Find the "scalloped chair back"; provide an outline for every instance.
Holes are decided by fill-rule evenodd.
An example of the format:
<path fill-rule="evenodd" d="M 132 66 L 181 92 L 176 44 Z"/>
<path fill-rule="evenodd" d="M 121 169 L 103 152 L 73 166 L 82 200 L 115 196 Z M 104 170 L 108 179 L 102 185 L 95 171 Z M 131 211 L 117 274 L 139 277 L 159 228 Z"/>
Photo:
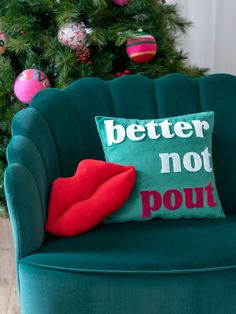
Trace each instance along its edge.
<path fill-rule="evenodd" d="M 232 197 L 236 190 L 236 184 L 234 176 L 236 172 L 236 164 L 233 157 L 236 153 L 236 102 L 236 78 L 230 75 L 222 74 L 208 76 L 198 79 L 193 79 L 180 74 L 170 74 L 159 79 L 151 80 L 142 76 L 127 76 L 109 82 L 94 78 L 88 78 L 80 79 L 63 90 L 53 89 L 44 90 L 36 95 L 29 108 L 18 113 L 13 121 L 13 134 L 19 134 L 29 138 L 31 142 L 38 143 L 43 147 L 42 162 L 47 163 L 48 155 L 56 161 L 53 169 L 46 166 L 48 181 L 49 186 L 57 176 L 69 176 L 73 174 L 79 161 L 86 158 L 104 159 L 104 156 L 94 120 L 95 115 L 113 116 L 130 118 L 145 119 L 161 118 L 203 111 L 212 110 L 216 112 L 213 142 L 213 158 L 217 184 L 223 207 L 226 212 L 236 211 L 236 198 Z M 22 125 L 21 121 L 26 121 L 26 125 Z"/>

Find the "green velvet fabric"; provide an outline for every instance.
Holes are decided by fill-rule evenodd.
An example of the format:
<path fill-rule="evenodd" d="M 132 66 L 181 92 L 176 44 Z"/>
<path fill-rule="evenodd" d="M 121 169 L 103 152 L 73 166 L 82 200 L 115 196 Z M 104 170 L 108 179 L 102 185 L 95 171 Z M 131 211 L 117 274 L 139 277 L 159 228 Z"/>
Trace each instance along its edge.
<path fill-rule="evenodd" d="M 80 272 L 111 272 L 118 273 L 122 272 L 127 273 L 168 273 L 197 272 L 221 269 L 236 268 L 236 216 L 235 214 L 223 219 L 193 219 L 167 220 L 157 219 L 152 221 L 140 222 L 132 222 L 106 225 L 102 224 L 97 228 L 81 235 L 69 238 L 52 238 L 48 239 L 42 248 L 35 253 L 22 259 L 21 263 L 37 267 L 41 267 L 58 270 Z"/>
<path fill-rule="evenodd" d="M 20 279 L 22 286 L 21 292 L 22 308 L 22 314 L 141 314 L 230 314 L 236 314 L 236 308 L 235 296 L 236 286 L 236 269 L 211 272 L 205 272 L 193 274 L 169 274 L 165 275 L 157 274 L 150 275 L 142 274 L 98 274 L 66 272 L 33 267 L 24 264 L 20 264 Z"/>
<path fill-rule="evenodd" d="M 142 76 L 127 76 L 108 82 L 93 78 L 80 79 L 63 90 L 49 89 L 38 93 L 28 108 L 19 112 L 14 118 L 12 124 L 12 139 L 8 147 L 7 156 L 9 164 L 5 176 L 5 189 L 14 238 L 21 308 L 21 314 L 70 314 L 74 313 L 91 314 L 157 314 L 232 314 L 236 312 L 236 303 L 234 295 L 236 290 L 235 255 L 236 239 L 235 234 L 236 226 L 235 215 L 230 213 L 236 212 L 235 182 L 236 166 L 235 160 L 236 148 L 236 77 L 228 75 L 215 75 L 194 79 L 178 74 L 171 74 L 157 80 L 151 80 Z M 59 176 L 69 176 L 73 174 L 79 161 L 86 158 L 105 159 L 94 120 L 94 116 L 112 116 L 142 119 L 152 119 L 215 110 L 215 130 L 213 136 L 213 160 L 218 192 L 227 218 L 219 220 L 155 221 L 131 224 L 103 226 L 82 236 L 68 239 L 49 238 L 44 232 L 49 194 L 53 180 Z M 112 270 L 112 272 L 95 273 L 92 269 Z M 113 272 L 119 268 L 129 271 L 125 273 Z M 77 272 L 80 267 L 88 268 L 87 272 Z M 193 271 L 197 269 L 203 269 L 202 273 Z M 151 269 L 154 273 L 142 273 Z M 180 272 L 186 268 L 188 273 Z"/>

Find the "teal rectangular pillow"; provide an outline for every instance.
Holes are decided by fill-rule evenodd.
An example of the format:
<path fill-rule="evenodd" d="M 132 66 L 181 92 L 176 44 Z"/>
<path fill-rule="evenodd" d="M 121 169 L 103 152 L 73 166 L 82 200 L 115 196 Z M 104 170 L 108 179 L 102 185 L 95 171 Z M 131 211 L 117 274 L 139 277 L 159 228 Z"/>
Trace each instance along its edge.
<path fill-rule="evenodd" d="M 218 195 L 214 176 L 212 156 L 212 135 L 214 123 L 214 112 L 204 112 L 193 114 L 162 119 L 143 120 L 106 117 L 96 117 L 96 123 L 103 147 L 106 161 L 135 166 L 137 174 L 137 180 L 133 191 L 127 202 L 116 212 L 106 219 L 105 222 L 139 221 L 152 219 L 156 217 L 168 219 L 189 218 L 216 218 L 225 217 Z"/>

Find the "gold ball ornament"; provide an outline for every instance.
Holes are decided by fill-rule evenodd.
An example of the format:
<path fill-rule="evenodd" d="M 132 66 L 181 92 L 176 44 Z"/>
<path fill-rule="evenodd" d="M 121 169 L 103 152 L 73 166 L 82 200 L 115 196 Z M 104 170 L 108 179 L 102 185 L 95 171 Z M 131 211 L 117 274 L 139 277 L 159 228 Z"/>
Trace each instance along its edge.
<path fill-rule="evenodd" d="M 7 40 L 6 36 L 4 32 L 0 30 L 0 55 L 4 54 L 6 50 L 7 46 Z"/>

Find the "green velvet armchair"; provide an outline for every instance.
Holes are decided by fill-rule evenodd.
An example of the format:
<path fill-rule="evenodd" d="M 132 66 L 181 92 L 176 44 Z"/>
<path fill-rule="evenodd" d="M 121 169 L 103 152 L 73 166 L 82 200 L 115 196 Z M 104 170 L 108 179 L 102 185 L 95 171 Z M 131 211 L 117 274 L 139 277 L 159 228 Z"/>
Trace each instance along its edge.
<path fill-rule="evenodd" d="M 224 74 L 212 75 L 197 79 L 193 79 L 180 74 L 171 74 L 159 79 L 151 80 L 142 76 L 126 76 L 108 82 L 95 78 L 80 79 L 63 90 L 47 89 L 37 94 L 28 108 L 17 113 L 12 122 L 12 138 L 7 150 L 8 166 L 5 175 L 5 189 L 14 238 L 17 276 L 20 302 L 22 314 L 218 314 L 236 314 L 236 308 L 236 149 L 236 77 Z M 223 207 L 227 217 L 223 219 L 194 219 L 164 220 L 158 219 L 146 222 L 132 222 L 106 225 L 102 224 L 90 231 L 79 236 L 65 238 L 51 236 L 45 233 L 44 229 L 51 186 L 54 179 L 73 175 L 79 161 L 86 158 L 104 159 L 102 148 L 95 125 L 94 116 L 101 115 L 141 119 L 146 117 L 151 119 L 192 113 L 211 110 L 216 112 L 213 140 L 213 158 L 217 187 Z"/>

